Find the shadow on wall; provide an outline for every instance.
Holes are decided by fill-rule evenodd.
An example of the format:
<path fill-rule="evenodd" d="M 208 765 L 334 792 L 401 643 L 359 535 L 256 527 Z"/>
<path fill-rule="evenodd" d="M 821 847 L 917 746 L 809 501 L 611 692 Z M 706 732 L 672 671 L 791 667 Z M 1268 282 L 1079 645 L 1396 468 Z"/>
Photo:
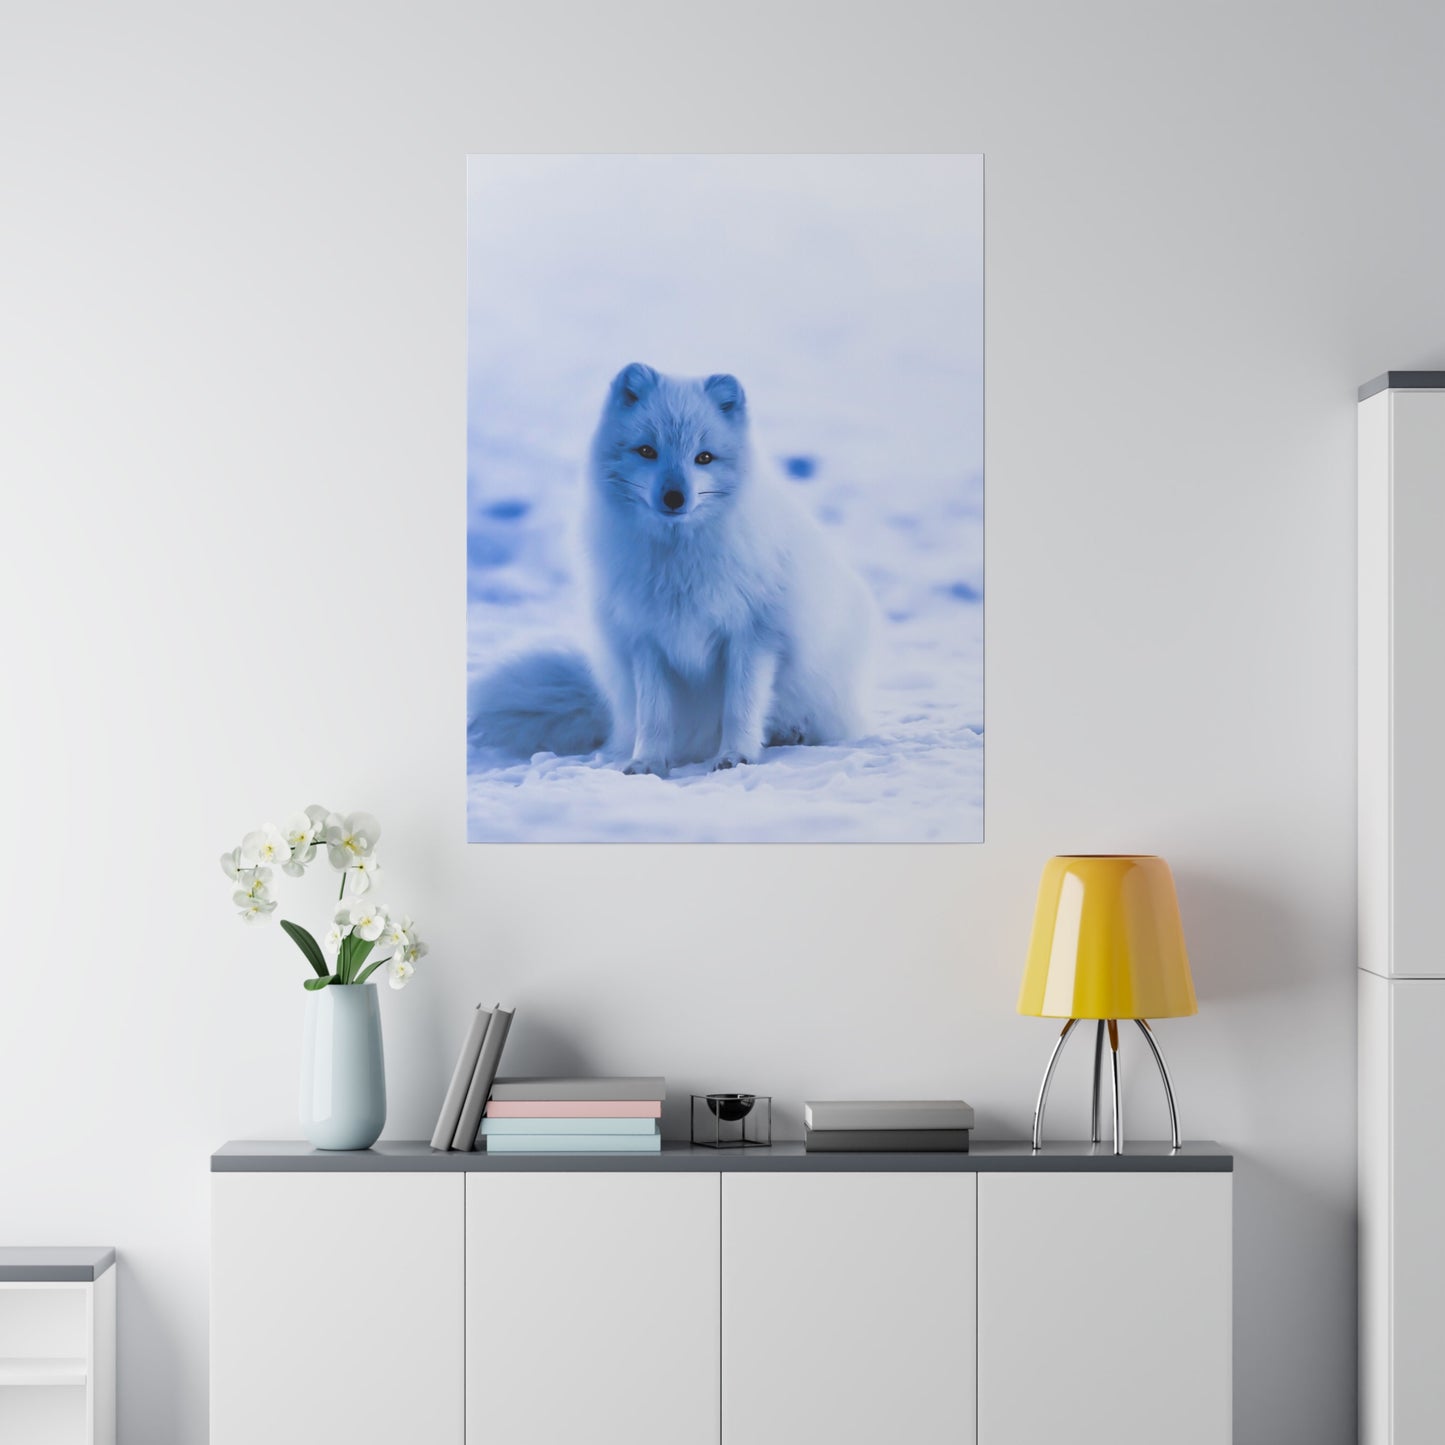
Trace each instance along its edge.
<path fill-rule="evenodd" d="M 118 1247 L 116 1268 L 117 1330 L 117 1404 L 118 1438 L 123 1441 L 137 1438 L 124 1422 L 145 1420 L 148 1438 L 183 1440 L 189 1423 L 196 1418 L 196 1404 L 190 1396 L 200 1387 L 202 1419 L 205 1413 L 205 1379 L 190 1382 L 188 1389 L 180 1386 L 187 1373 L 189 1341 L 184 1347 L 173 1327 L 176 1303 L 159 1298 L 147 1285 L 155 1270 L 135 1267 L 122 1247 Z"/>
<path fill-rule="evenodd" d="M 1338 958 L 1340 937 L 1354 939 L 1355 900 L 1351 891 L 1323 910 L 1291 906 L 1284 891 L 1260 892 L 1229 876 L 1184 869 L 1177 879 L 1201 1015 L 1170 1033 L 1172 1063 L 1188 1135 L 1215 1134 L 1234 1150 L 1234 1358 L 1236 1439 L 1287 1444 L 1354 1438 L 1354 1378 L 1337 1382 L 1332 1391 L 1293 1391 L 1288 1417 L 1275 1417 L 1285 1400 L 1279 1381 L 1303 1382 L 1318 1374 L 1318 1360 L 1352 1360 L 1355 1351 L 1356 1291 L 1353 1266 L 1357 1229 L 1352 1188 L 1337 1150 L 1340 1136 L 1351 1137 L 1354 1118 L 1354 1081 L 1347 1035 L 1335 1005 L 1320 1007 L 1336 991 L 1353 996 L 1355 969 L 1322 967 L 1322 958 Z M 1320 1028 L 1342 1030 L 1328 1046 L 1336 1063 L 1301 1077 L 1296 1041 L 1313 1023 L 1317 1043 Z M 1272 1140 L 1269 1155 L 1240 1150 L 1229 1121 L 1250 1118 L 1250 1136 Z M 1272 1043 L 1263 1051 L 1246 1046 L 1263 1029 Z M 1200 1096 L 1193 1081 L 1214 1074 L 1212 1092 Z M 1348 1413 L 1341 1408 L 1340 1393 L 1348 1393 Z"/>
<path fill-rule="evenodd" d="M 1277 1379 L 1306 1380 L 1318 1372 L 1320 1359 L 1352 1360 L 1356 1346 L 1357 1295 L 1353 1270 L 1320 1269 L 1320 1261 L 1354 1260 L 1357 1237 L 1356 1215 L 1348 1202 L 1334 1198 L 1309 1175 L 1290 1173 L 1254 1155 L 1235 1152 L 1233 1246 L 1235 1289 L 1233 1353 L 1235 1440 L 1242 1442 L 1275 1442 L 1280 1445 L 1355 1438 L 1356 1384 L 1353 1371 L 1335 1385 L 1335 1393 L 1309 1392 L 1310 1396 L 1287 1401 L 1287 1416 L 1276 1415 L 1282 1404 Z M 1312 1320 L 1309 1331 L 1288 1328 L 1289 1320 Z M 1338 1392 L 1348 1392 L 1348 1410 L 1340 1410 Z"/>
<path fill-rule="evenodd" d="M 524 1019 L 519 1011 L 515 1047 L 509 1034 L 505 1058 L 505 1074 L 527 1076 L 586 1077 L 598 1071 L 593 1055 L 581 1045 L 576 1035 L 559 1031 L 545 1017 Z"/>
<path fill-rule="evenodd" d="M 1314 945 L 1321 921 L 1284 906 L 1279 891 L 1255 890 L 1241 886 L 1239 875 L 1208 874 L 1185 868 L 1175 873 L 1188 950 L 1201 1012 L 1207 1011 L 1212 1002 L 1227 1003 L 1237 999 L 1295 990 L 1318 979 Z M 1353 898 L 1343 923 L 1353 929 Z"/>
<path fill-rule="evenodd" d="M 597 1071 L 594 1059 L 574 1035 L 561 1032 L 544 1018 L 518 1009 L 516 1025 L 507 1037 L 501 1073 L 508 1076 L 584 1077 Z M 442 997 L 433 995 L 421 1026 L 436 1098 L 441 1099 L 449 1083 L 466 1025 L 458 1020 L 457 1014 Z M 490 1007 L 494 999 L 484 999 L 482 1007 Z M 508 999 L 502 999 L 503 1006 L 510 1006 Z"/>

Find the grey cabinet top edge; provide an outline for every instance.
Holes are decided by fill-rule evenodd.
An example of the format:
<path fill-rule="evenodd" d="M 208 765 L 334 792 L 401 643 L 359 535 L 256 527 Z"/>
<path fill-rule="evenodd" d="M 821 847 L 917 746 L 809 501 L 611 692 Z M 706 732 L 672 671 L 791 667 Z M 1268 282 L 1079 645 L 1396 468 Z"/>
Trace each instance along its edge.
<path fill-rule="evenodd" d="M 364 1151 L 322 1151 L 300 1141 L 232 1141 L 211 1156 L 211 1172 L 436 1173 L 575 1172 L 965 1172 L 1158 1172 L 1163 1173 L 1232 1172 L 1234 1157 L 1214 1142 L 1186 1142 L 1176 1154 L 1165 1141 L 1128 1141 L 1124 1155 L 1113 1155 L 1111 1144 L 1049 1143 L 1036 1156 L 1027 1141 L 976 1141 L 967 1153 L 807 1153 L 800 1141 L 779 1142 L 767 1147 L 716 1149 L 667 1140 L 658 1154 L 546 1153 L 490 1155 L 485 1152 L 433 1151 L 425 1141 L 384 1141 Z"/>
<path fill-rule="evenodd" d="M 94 1282 L 115 1263 L 115 1250 L 111 1247 L 38 1247 L 0 1247 L 0 1283 Z"/>
<path fill-rule="evenodd" d="M 1362 402 L 1385 390 L 1428 390 L 1445 389 L 1445 371 L 1389 371 L 1360 386 L 1357 399 Z"/>

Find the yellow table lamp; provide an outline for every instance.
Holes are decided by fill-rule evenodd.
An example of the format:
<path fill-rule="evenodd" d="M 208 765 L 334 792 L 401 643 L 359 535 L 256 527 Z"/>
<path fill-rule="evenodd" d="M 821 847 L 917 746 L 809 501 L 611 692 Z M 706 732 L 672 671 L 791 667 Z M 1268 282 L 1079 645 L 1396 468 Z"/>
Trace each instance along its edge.
<path fill-rule="evenodd" d="M 1055 857 L 1047 862 L 1040 885 L 1026 970 L 1018 1004 L 1020 1014 L 1067 1019 L 1048 1061 L 1035 1108 L 1032 1141 L 1034 1151 L 1042 1148 L 1042 1124 L 1050 1082 L 1064 1045 L 1080 1019 L 1097 1019 L 1093 1072 L 1092 1141 L 1100 1143 L 1100 1091 L 1103 1044 L 1106 1028 L 1111 1049 L 1114 1153 L 1123 1153 L 1123 1127 L 1118 1058 L 1118 1020 L 1131 1018 L 1138 1024 L 1159 1069 L 1168 1105 L 1173 1149 L 1180 1148 L 1179 1124 L 1170 1077 L 1148 1020 L 1196 1014 L 1197 1006 L 1172 874 L 1165 860 L 1154 856 L 1076 855 Z"/>

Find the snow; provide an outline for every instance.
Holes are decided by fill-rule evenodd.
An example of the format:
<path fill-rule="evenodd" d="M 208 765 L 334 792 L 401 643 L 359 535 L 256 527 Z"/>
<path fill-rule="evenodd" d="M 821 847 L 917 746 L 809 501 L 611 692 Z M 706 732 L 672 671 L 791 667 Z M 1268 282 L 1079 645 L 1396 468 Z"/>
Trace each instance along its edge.
<path fill-rule="evenodd" d="M 982 171 L 978 157 L 472 157 L 470 164 L 468 677 L 533 646 L 589 642 L 575 531 L 587 444 L 611 376 L 632 359 L 685 375 L 732 370 L 747 389 L 759 447 L 872 586 L 883 616 L 871 732 L 843 746 L 769 749 L 759 764 L 714 774 L 692 766 L 665 778 L 626 775 L 600 758 L 535 757 L 526 763 L 473 754 L 468 763 L 468 837 L 473 841 L 981 841 L 983 828 Z"/>

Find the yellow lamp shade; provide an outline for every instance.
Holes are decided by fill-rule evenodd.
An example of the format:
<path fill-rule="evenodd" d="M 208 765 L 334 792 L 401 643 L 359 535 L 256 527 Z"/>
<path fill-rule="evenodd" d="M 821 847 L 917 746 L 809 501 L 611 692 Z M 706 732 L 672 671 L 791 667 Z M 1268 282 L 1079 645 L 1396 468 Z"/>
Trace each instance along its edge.
<path fill-rule="evenodd" d="M 1197 1007 L 1173 878 L 1167 863 L 1157 856 L 1059 856 L 1048 861 L 1040 885 L 1027 964 L 1018 1006 L 1020 1014 L 1048 1017 L 1094 1019 L 1152 1019 L 1195 1014 Z"/>

